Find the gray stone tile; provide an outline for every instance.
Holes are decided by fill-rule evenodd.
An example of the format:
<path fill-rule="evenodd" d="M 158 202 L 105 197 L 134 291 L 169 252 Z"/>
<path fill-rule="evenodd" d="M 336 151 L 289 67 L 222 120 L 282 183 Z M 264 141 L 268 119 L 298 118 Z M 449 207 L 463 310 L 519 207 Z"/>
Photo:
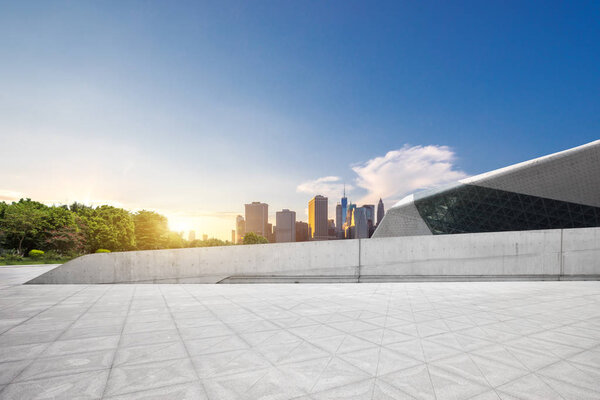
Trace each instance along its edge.
<path fill-rule="evenodd" d="M 112 369 L 107 383 L 106 396 L 111 396 L 124 394 L 179 384 L 191 382 L 197 379 L 193 366 L 189 359 L 183 359 L 140 364 L 120 366 Z"/>
<path fill-rule="evenodd" d="M 153 344 L 146 344 L 139 346 L 125 347 L 121 347 L 117 350 L 113 366 L 117 367 L 123 365 L 130 365 L 144 363 L 186 358 L 187 354 L 186 349 L 181 341 L 172 342 Z"/>
<path fill-rule="evenodd" d="M 56 341 L 49 345 L 42 354 L 43 357 L 57 356 L 78 353 L 83 353 L 93 351 L 116 349 L 119 342 L 120 336 L 116 335 L 106 336 L 80 339 L 62 340 Z"/>
<path fill-rule="evenodd" d="M 14 361 L 10 362 L 0 363 L 0 384 L 4 385 L 9 383 L 13 381 L 33 360 L 21 360 L 19 361 Z"/>
<path fill-rule="evenodd" d="M 200 382 L 191 382 L 193 383 L 180 384 L 153 389 L 111 397 L 104 397 L 108 400 L 161 400 L 165 399 L 174 400 L 201 400 L 208 399 L 205 390 Z"/>
<path fill-rule="evenodd" d="M 14 361 L 18 360 L 31 359 L 35 358 L 47 348 L 49 344 L 47 343 L 40 344 L 21 345 L 13 346 L 0 346 L 0 362 Z"/>
<path fill-rule="evenodd" d="M 502 399 L 514 398 L 517 399 L 526 397 L 527 399 L 536 400 L 554 400 L 563 399 L 563 397 L 546 383 L 534 374 L 530 374 L 526 376 L 498 387 L 497 391 Z M 505 394 L 511 396 L 509 397 L 505 396 Z"/>
<path fill-rule="evenodd" d="M 0 394 L 2 399 L 9 400 L 42 399 L 62 399 L 66 400 L 79 399 L 101 399 L 108 375 L 108 370 L 103 370 L 71 375 L 65 375 L 46 379 L 8 384 Z"/>
<path fill-rule="evenodd" d="M 95 352 L 71 354 L 44 358 L 39 358 L 32 362 L 15 380 L 20 381 L 40 379 L 63 375 L 68 375 L 83 372 L 106 369 L 110 368 L 114 354 L 114 350 L 104 350 Z"/>
<path fill-rule="evenodd" d="M 425 364 L 419 364 L 421 365 L 398 371 L 379 377 L 378 381 L 383 382 L 400 392 L 401 397 L 405 393 L 417 399 L 435 400 L 435 394 L 428 369 Z M 394 390 L 387 388 L 387 390 L 382 389 L 383 392 L 394 393 Z M 384 384 L 383 388 L 386 388 Z"/>

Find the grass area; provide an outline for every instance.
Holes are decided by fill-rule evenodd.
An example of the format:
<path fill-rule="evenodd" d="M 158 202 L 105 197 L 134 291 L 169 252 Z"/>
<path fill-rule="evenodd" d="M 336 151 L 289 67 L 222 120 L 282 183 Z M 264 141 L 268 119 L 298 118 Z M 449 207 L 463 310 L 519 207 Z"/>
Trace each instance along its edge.
<path fill-rule="evenodd" d="M 46 259 L 34 259 L 26 257 L 18 260 L 5 260 L 0 258 L 0 266 L 5 265 L 28 265 L 49 264 L 62 264 L 72 259 L 70 258 Z"/>

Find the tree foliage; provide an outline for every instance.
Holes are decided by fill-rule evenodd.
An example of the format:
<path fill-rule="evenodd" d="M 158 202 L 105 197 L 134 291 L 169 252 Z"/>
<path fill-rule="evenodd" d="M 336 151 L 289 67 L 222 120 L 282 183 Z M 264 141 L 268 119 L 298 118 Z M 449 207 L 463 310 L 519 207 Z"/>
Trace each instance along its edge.
<path fill-rule="evenodd" d="M 30 199 L 22 199 L 10 204 L 0 201 L 0 255 L 4 254 L 4 259 L 11 254 L 20 258 L 34 249 L 44 251 L 53 257 L 62 256 L 73 256 L 84 253 L 92 253 L 102 249 L 109 251 L 146 250 L 192 247 L 231 246 L 231 242 L 215 239 L 186 241 L 180 233 L 169 231 L 167 218 L 155 212 L 144 210 L 133 213 L 123 209 L 106 205 L 96 207 L 92 207 L 77 203 L 67 206 L 48 206 Z M 253 233 L 248 233 L 244 239 L 244 244 L 268 243 L 267 238 Z"/>
<path fill-rule="evenodd" d="M 244 245 L 253 244 L 266 244 L 270 242 L 263 236 L 253 232 L 249 232 L 248 234 L 247 232 L 243 238 L 243 243 Z"/>
<path fill-rule="evenodd" d="M 133 218 L 135 229 L 135 238 L 138 250 L 146 250 L 159 249 L 163 248 L 168 244 L 170 239 L 167 218 L 155 212 L 143 210 L 134 214 Z"/>

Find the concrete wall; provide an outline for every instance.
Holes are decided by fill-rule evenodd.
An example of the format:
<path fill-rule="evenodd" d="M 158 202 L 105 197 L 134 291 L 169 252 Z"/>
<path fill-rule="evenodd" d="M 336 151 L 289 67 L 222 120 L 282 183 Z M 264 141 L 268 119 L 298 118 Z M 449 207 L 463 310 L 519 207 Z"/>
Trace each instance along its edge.
<path fill-rule="evenodd" d="M 600 279 L 600 228 L 577 229 L 485 233 L 311 242 L 131 252 L 87 255 L 71 261 L 34 279 L 28 283 L 207 283 L 272 282 L 358 282 L 424 280 L 509 280 L 532 279 Z"/>

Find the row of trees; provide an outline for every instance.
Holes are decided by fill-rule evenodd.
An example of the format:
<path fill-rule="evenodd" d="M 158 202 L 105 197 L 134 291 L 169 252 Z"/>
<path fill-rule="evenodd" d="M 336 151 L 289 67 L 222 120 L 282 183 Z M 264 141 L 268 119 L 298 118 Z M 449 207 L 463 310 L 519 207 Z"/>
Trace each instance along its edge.
<path fill-rule="evenodd" d="M 182 238 L 180 234 L 169 230 L 167 218 L 155 212 L 143 210 L 133 213 L 123 209 L 106 205 L 94 208 L 77 203 L 70 205 L 50 206 L 28 199 L 22 199 L 11 204 L 0 202 L 0 249 L 14 249 L 20 254 L 26 254 L 33 249 L 52 251 L 65 255 L 74 255 L 93 252 L 103 248 L 112 251 L 144 250 L 229 245 L 233 243 L 216 239 L 188 241 Z M 246 242 L 262 243 L 264 238 L 250 236 Z"/>

